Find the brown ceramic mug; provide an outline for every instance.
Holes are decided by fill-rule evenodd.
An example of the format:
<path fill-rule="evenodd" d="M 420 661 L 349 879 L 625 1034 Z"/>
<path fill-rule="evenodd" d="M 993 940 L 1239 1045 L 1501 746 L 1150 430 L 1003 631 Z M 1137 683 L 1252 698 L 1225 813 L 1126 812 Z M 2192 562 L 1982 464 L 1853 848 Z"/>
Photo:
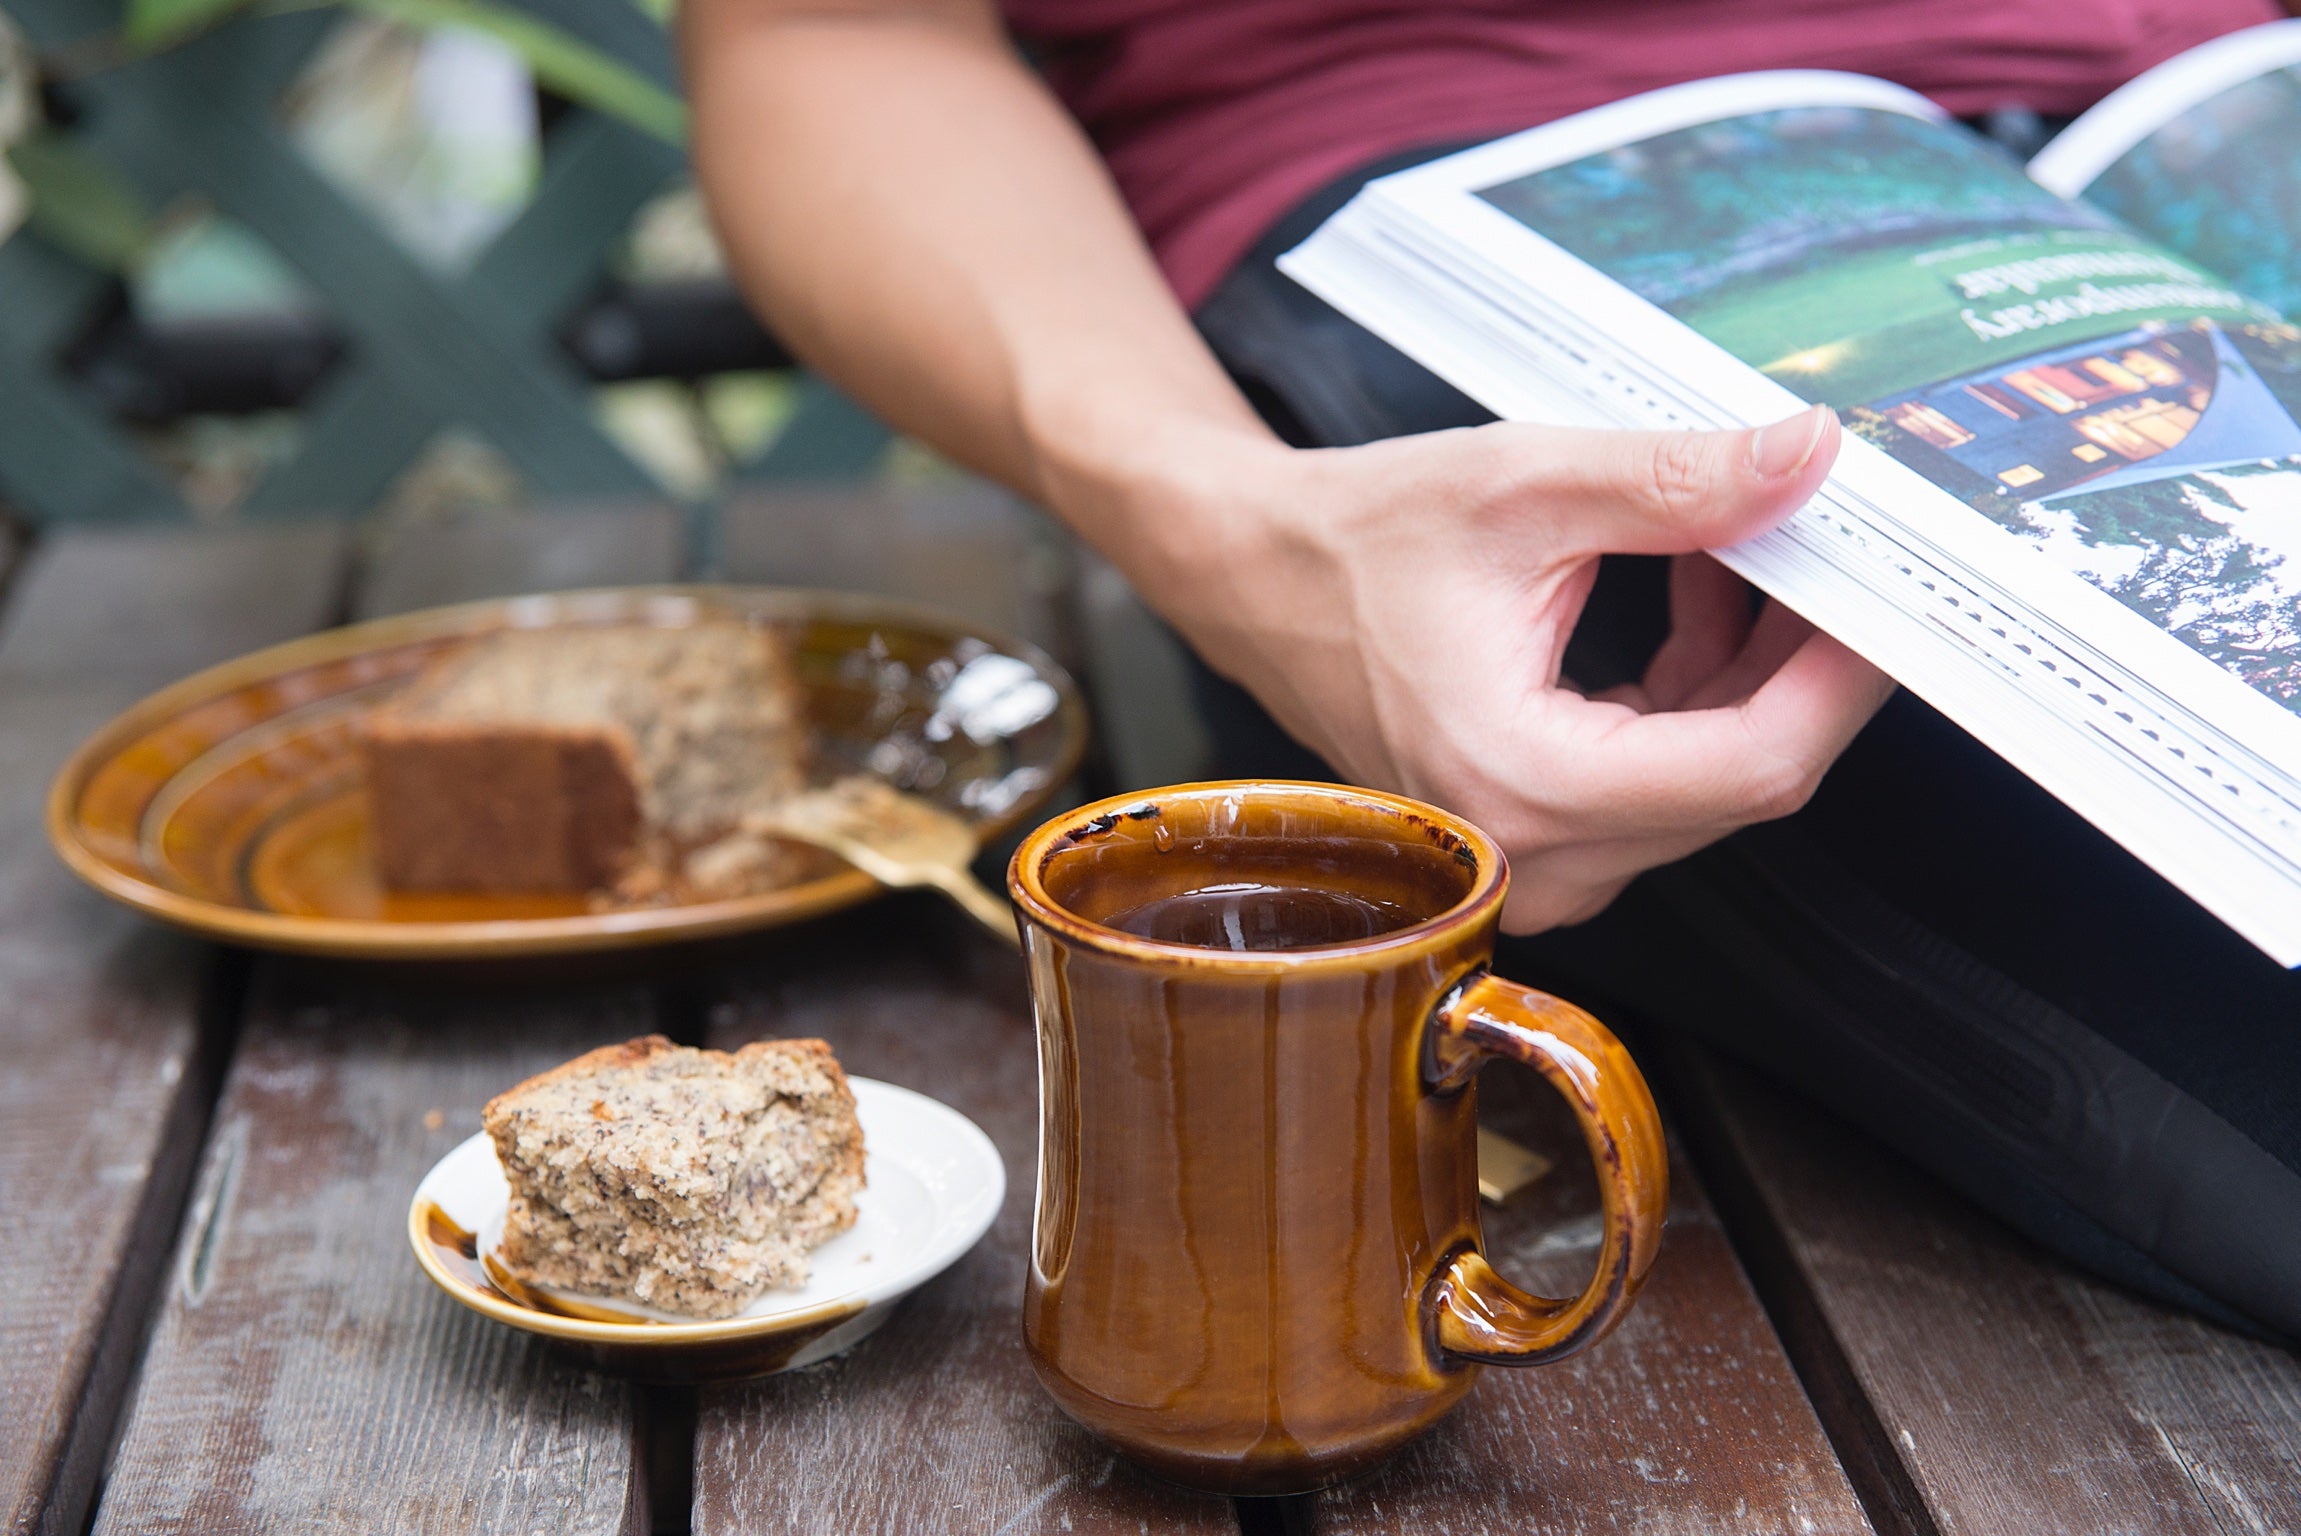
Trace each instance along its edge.
<path fill-rule="evenodd" d="M 1540 1364 L 1586 1348 L 1624 1315 L 1656 1254 L 1666 1201 L 1666 1160 L 1655 1107 L 1638 1069 L 1609 1031 L 1581 1010 L 1487 971 L 1508 876 L 1500 848 L 1471 824 L 1406 798 L 1328 785 L 1238 781 L 1185 786 L 1086 805 L 1037 829 L 1017 850 L 1008 878 L 1022 923 L 1041 1052 L 1042 1131 L 1034 1245 L 1025 1305 L 1026 1345 L 1041 1381 L 1069 1414 L 1151 1470 L 1185 1484 L 1246 1495 L 1304 1491 L 1356 1474 L 1430 1426 L 1468 1391 L 1481 1364 Z M 1480 1254 L 1473 1078 L 1497 1056 L 1534 1066 L 1565 1096 L 1582 1124 L 1602 1186 L 1605 1231 L 1594 1277 L 1577 1299 L 1534 1297 L 1500 1277 Z"/>

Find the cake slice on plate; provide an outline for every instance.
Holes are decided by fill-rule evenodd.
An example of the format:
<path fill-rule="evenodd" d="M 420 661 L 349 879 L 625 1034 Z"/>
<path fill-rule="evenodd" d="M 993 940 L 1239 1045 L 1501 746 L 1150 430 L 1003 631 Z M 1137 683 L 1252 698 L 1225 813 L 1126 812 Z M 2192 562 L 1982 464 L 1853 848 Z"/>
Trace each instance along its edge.
<path fill-rule="evenodd" d="M 365 723 L 362 740 L 376 868 L 387 889 L 433 891 L 594 891 L 622 884 L 641 889 L 678 880 L 697 854 L 736 838 L 745 813 L 796 791 L 804 784 L 808 740 L 801 692 L 777 635 L 741 622 L 719 619 L 671 628 L 633 623 L 498 631 L 443 659 Z M 745 866 L 737 873 L 754 888 L 773 883 L 773 872 Z M 760 864 L 773 845 L 749 838 L 749 864 Z M 698 866 L 730 865 L 726 847 Z"/>
<path fill-rule="evenodd" d="M 731 1053 L 682 1047 L 657 1034 L 593 1051 L 494 1098 L 482 1117 L 512 1192 L 499 1260 L 517 1280 L 697 1318 L 732 1317 L 769 1288 L 804 1285 L 810 1250 L 855 1224 L 865 1151 L 851 1088 L 826 1042 L 808 1039 L 756 1042 Z"/>

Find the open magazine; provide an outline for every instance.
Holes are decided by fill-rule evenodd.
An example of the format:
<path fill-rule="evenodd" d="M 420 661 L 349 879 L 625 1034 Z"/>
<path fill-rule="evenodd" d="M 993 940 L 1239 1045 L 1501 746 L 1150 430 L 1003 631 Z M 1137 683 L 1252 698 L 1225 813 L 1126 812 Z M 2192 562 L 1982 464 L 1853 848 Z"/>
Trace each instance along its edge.
<path fill-rule="evenodd" d="M 1718 557 L 1895 676 L 2286 966 L 2301 964 L 2301 331 L 2283 317 L 2301 314 L 2301 21 L 2230 35 L 2150 71 L 2071 125 L 2027 167 L 1909 91 L 1867 77 L 1806 71 L 1735 76 L 1656 91 L 1376 180 L 1279 264 L 1291 276 L 1506 419 L 1656 429 L 1755 426 L 1817 401 L 1836 409 L 1849 436 L 1823 491 L 1785 525 Z"/>

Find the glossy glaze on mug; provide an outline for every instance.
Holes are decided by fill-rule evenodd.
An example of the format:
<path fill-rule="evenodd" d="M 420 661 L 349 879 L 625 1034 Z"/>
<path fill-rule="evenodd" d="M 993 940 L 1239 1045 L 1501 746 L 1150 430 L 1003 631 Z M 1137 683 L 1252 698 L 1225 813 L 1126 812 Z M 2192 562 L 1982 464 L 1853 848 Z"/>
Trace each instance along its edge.
<path fill-rule="evenodd" d="M 1461 1399 L 1477 1373 L 1455 1348 L 1481 1349 L 1488 1308 L 1503 1331 L 1555 1315 L 1513 1317 L 1478 1255 L 1474 1084 L 1453 1081 L 1432 1016 L 1490 957 L 1505 877 L 1499 850 L 1474 829 L 1406 800 L 1319 785 L 1196 785 L 1078 812 L 1036 832 L 1018 852 L 1010 879 L 1024 923 L 1042 1055 L 1042 1143 L 1036 1233 L 1025 1307 L 1026 1342 L 1041 1381 L 1068 1412 L 1150 1469 L 1185 1483 L 1237 1493 L 1294 1492 L 1352 1476 L 1427 1428 Z M 1290 880 L 1410 906 L 1425 922 L 1353 944 L 1237 953 L 1153 942 L 1101 926 L 1102 919 L 1260 861 Z M 1652 1255 L 1652 1232 L 1607 1244 L 1625 1304 Z M 1605 1076 L 1645 1094 L 1625 1056 Z M 1658 1157 L 1659 1138 L 1630 1154 L 1642 1167 Z"/>

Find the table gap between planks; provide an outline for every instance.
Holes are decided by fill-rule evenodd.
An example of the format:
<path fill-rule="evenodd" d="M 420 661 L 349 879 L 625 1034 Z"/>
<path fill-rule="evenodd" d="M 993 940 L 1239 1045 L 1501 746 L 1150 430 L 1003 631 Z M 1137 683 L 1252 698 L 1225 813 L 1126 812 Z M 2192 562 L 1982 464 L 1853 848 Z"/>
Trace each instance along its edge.
<path fill-rule="evenodd" d="M 398 1528 L 521 1528 L 538 1516 L 555 1529 L 643 1529 L 652 1522 L 638 1432 L 652 1427 L 679 1441 L 657 1460 L 658 1483 L 678 1485 L 689 1448 L 677 1406 L 573 1370 L 555 1355 L 438 1304 L 400 1254 L 397 1213 L 421 1170 L 471 1127 L 486 1095 L 589 1046 L 655 1028 L 695 1036 L 682 989 L 661 984 L 662 964 L 434 969 L 340 966 L 257 957 L 247 971 L 242 1028 L 96 1529 L 261 1525 L 287 1520 Z M 343 535 L 325 533 L 323 564 L 291 585 L 319 600 L 268 629 L 189 656 L 173 633 L 138 648 L 161 662 L 131 669 L 56 737 L 55 759 L 108 712 L 179 669 L 309 629 L 344 610 L 350 618 L 513 590 L 672 579 L 683 559 L 677 521 L 667 510 L 622 508 L 401 531 L 347 571 Z M 1065 638 L 1042 528 L 1012 505 L 935 495 L 752 497 L 737 511 L 734 574 L 867 587 L 870 572 L 834 568 L 835 534 L 916 548 L 938 527 L 937 569 L 898 568 L 897 589 L 925 589 L 967 573 L 960 608 L 1058 648 Z M 139 573 L 175 565 L 174 541 L 129 541 L 116 564 Z M 261 572 L 199 610 L 208 624 L 263 601 Z M 81 1468 L 72 1510 L 35 1492 L 59 1528 L 75 1529 L 93 1474 Z M 103 657 L 35 625 L 32 639 L 93 669 Z M 136 1252 L 166 1253 L 168 1227 L 147 1222 Z M 192 1163 L 197 1133 L 177 1138 L 176 1167 Z M 119 581 L 121 604 L 146 603 L 134 580 Z M 245 550 L 230 543 L 214 559 L 236 569 Z M 753 523 L 787 536 L 777 541 L 744 532 Z M 43 781 L 54 764 L 41 761 L 23 777 Z M 89 1423 L 110 1417 L 91 1400 Z"/>
<path fill-rule="evenodd" d="M 2055 1260 L 1806 1099 L 1713 1052 L 1679 1042 L 1665 1068 L 1772 1301 L 1817 1399 L 1831 1405 L 1848 1465 L 1901 1515 L 1896 1529 L 1932 1536 L 2066 1530 L 2094 1536 L 2210 1536 L 2301 1531 L 2301 1358 L 2282 1346 L 2248 1338 L 2092 1279 Z"/>
<path fill-rule="evenodd" d="M 1230 1529 L 1231 1511 L 1138 1475 L 1061 1417 L 1032 1382 L 1018 1327 L 1035 1142 L 1035 1066 L 1022 968 L 925 897 L 874 907 L 877 918 L 758 940 L 720 982 L 706 1013 L 709 1042 L 723 1048 L 773 1034 L 822 1034 L 854 1071 L 929 1091 L 977 1119 L 1009 1157 L 1009 1200 L 992 1233 L 946 1284 L 923 1293 L 878 1336 L 836 1362 L 767 1381 L 702 1393 L 696 1460 L 697 1533 L 918 1528 L 1049 1532 Z M 1508 1525 L 1548 1531 L 1865 1531 L 1868 1527 L 1690 1171 L 1679 1162 L 1670 1236 L 1639 1310 L 1608 1343 L 1571 1363 L 1529 1372 L 1490 1371 L 1465 1407 L 1381 1472 L 1338 1491 L 1247 1512 L 1250 1523 L 1326 1531 L 1485 1531 Z M 1488 1075 L 1489 1116 L 1561 1163 L 1525 1202 L 1490 1219 L 1490 1243 L 1504 1269 L 1557 1290 L 1579 1285 L 1595 1255 L 1598 1213 L 1587 1157 L 1562 1109 L 1526 1080 Z"/>
<path fill-rule="evenodd" d="M 669 578 L 679 556 L 676 516 L 662 508 L 415 532 L 360 559 L 339 529 L 55 536 L 28 561 L 0 613 L 0 1034 L 0 1163 L 14 1240 L 0 1248 L 0 1492 L 14 1529 L 80 1531 L 146 1327 L 152 1331 L 95 1529 L 311 1527 L 411 1530 L 817 1529 L 1859 1531 L 1870 1527 L 1695 1174 L 1678 1156 L 1671 1234 L 1641 1308 L 1596 1352 L 1541 1372 L 1489 1372 L 1463 1411 L 1374 1477 L 1314 1498 L 1235 1508 L 1142 1479 L 1057 1414 L 1029 1378 L 1016 1319 L 1033 1158 L 1034 1060 L 1020 967 L 926 897 L 902 897 L 805 928 L 633 961 L 539 967 L 391 969 L 220 955 L 113 911 L 54 865 L 37 825 L 41 789 L 68 749 L 119 705 L 188 669 L 343 617 L 517 588 Z M 1010 1200 L 986 1243 L 847 1358 L 789 1376 L 686 1398 L 597 1378 L 433 1295 L 401 1248 L 407 1191 L 503 1085 L 582 1049 L 651 1028 L 724 1046 L 769 1033 L 823 1033 L 857 1072 L 917 1086 L 968 1111 L 1008 1156 Z M 2076 1278 L 1777 1091 L 1698 1055 L 1668 1072 L 1690 1136 L 1884 1530 L 2290 1530 L 2301 1517 L 2301 1369 L 2285 1351 L 2239 1339 Z M 1523 1204 L 1488 1221 L 1505 1271 L 1562 1290 L 1587 1268 L 1593 1230 L 1587 1164 L 1555 1104 L 1521 1078 L 1488 1075 L 1486 1114 L 1562 1164 Z M 738 572 L 863 586 L 808 542 L 845 519 L 898 532 L 916 509 L 762 504 L 728 541 Z M 1073 620 L 1017 562 L 1039 535 L 979 513 L 1002 553 L 959 552 L 916 580 L 970 568 L 976 615 L 1075 655 Z"/>
<path fill-rule="evenodd" d="M 1728 953 L 1654 907 L 1654 893 L 1634 885 L 1603 930 L 1568 936 L 1576 946 L 1620 945 L 1630 934 L 1671 933 L 1666 966 L 1653 974 L 1666 1018 L 1622 1018 L 1709 1178 L 1737 1245 L 1878 1529 L 1887 1536 L 1988 1536 L 2064 1531 L 2101 1536 L 2301 1531 L 2301 1360 L 2289 1348 L 2241 1336 L 2096 1280 L 2049 1256 L 1813 1102 L 1692 1039 L 1766 1038 L 1776 1028 Z M 1855 967 L 1841 975 L 1808 977 L 1800 1008 L 1906 1018 L 1910 1003 L 1892 973 Z"/>
<path fill-rule="evenodd" d="M 425 1168 L 476 1128 L 481 1103 L 507 1085 L 587 1049 L 659 1027 L 662 1007 L 647 971 L 631 965 L 413 966 L 357 965 L 259 955 L 249 961 L 240 1032 L 94 1528 L 100 1533 L 169 1528 L 641 1532 L 650 1524 L 635 1394 L 628 1385 L 584 1371 L 541 1343 L 446 1304 L 412 1268 L 401 1233 L 407 1197 Z M 357 617 L 511 590 L 672 579 L 678 559 L 677 515 L 667 508 L 636 507 L 452 527 L 404 538 L 345 569 L 346 617 Z"/>
<path fill-rule="evenodd" d="M 192 669 L 315 628 L 337 616 L 346 546 L 340 530 L 319 527 L 263 534 L 76 534 L 47 540 L 10 584 L 0 620 L 0 1052 L 0 1192 L 5 1192 L 7 1241 L 0 1243 L 0 1513 L 10 1528 L 76 1536 L 95 1488 L 228 1045 L 230 1001 L 241 966 L 199 945 L 136 919 L 74 881 L 48 850 L 41 820 L 48 781 L 80 740 L 136 697 Z"/>
<path fill-rule="evenodd" d="M 927 899 L 914 897 L 786 935 L 595 967 L 398 969 L 255 957 L 244 965 L 236 1044 L 212 1029 L 205 1078 L 222 1077 L 197 1181 L 169 1262 L 137 1282 L 131 1254 L 160 1255 L 208 1109 L 196 1050 L 199 947 L 142 926 L 70 887 L 27 820 L 11 827 L 9 887 L 32 883 L 77 931 L 114 932 L 125 949 L 174 957 L 138 971 L 167 1021 L 149 1078 L 170 1085 L 132 1121 L 43 1088 L 58 1128 L 115 1149 L 139 1128 L 147 1151 L 79 1288 L 83 1363 L 48 1382 L 67 1431 L 28 1458 L 62 1479 L 27 1494 L 55 1529 L 76 1530 L 152 1290 L 158 1312 L 94 1525 L 97 1531 L 322 1524 L 359 1528 L 641 1530 L 651 1521 L 642 1395 L 458 1310 L 431 1293 L 399 1248 L 406 1191 L 501 1086 L 593 1045 L 655 1027 L 724 1044 L 768 1031 L 825 1033 L 860 1071 L 926 1087 L 984 1122 L 1010 1159 L 1010 1201 L 991 1240 L 866 1347 L 817 1370 L 701 1398 L 692 1482 L 696 1528 L 878 1529 L 908 1518 L 937 1528 L 1233 1530 L 1237 1510 L 1142 1479 L 1061 1417 L 1031 1383 L 1014 1324 L 1033 1150 L 1034 1061 L 1020 967 Z M 1561 1529 L 1702 1529 L 1741 1514 L 1810 1530 L 1862 1530 L 1860 1514 L 1691 1177 L 1681 1168 L 1673 1238 L 1639 1321 L 1582 1363 L 1526 1375 L 1493 1374 L 1468 1412 L 1375 1481 L 1276 1511 L 1287 1529 L 1475 1528 L 1527 1516 Z M 505 527 L 415 534 L 356 563 L 339 531 L 56 539 L 12 604 L 0 705 L 32 722 L 44 676 L 66 676 L 72 710 L 21 738 L 46 742 L 46 756 L 15 766 L 20 810 L 71 744 L 128 698 L 196 664 L 350 616 L 502 588 L 664 578 L 675 542 L 643 513 L 608 523 L 534 526 L 531 559 Z M 1556 1176 L 1535 1204 L 1496 1225 L 1496 1248 L 1531 1277 L 1562 1288 L 1590 1257 L 1587 1170 Z M 123 1011 L 121 978 L 81 976 L 78 1021 Z M 1521 1134 L 1570 1155 L 1572 1136 L 1535 1100 Z M 88 1059 L 70 1024 L 48 1046 L 59 1063 Z M 1060 642 L 1060 625 L 1043 610 L 1007 624 Z M 106 1338 L 114 1361 L 108 1401 L 92 1363 Z M 59 1197 L 80 1233 L 104 1213 Z M 685 1422 L 675 1399 L 653 1415 L 676 1436 Z M 112 1084 L 137 1077 L 107 1066 L 80 1076 Z"/>

